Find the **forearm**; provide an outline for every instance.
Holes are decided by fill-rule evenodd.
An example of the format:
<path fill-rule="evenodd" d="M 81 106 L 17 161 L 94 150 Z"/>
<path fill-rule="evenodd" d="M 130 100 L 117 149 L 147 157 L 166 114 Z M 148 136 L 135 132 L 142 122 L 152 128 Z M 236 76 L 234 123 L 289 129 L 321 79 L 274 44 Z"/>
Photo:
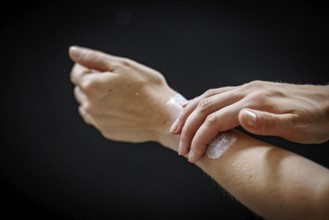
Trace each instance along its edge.
<path fill-rule="evenodd" d="M 156 141 L 177 152 L 179 141 L 179 137 L 169 133 L 170 126 L 177 117 L 182 108 L 181 103 L 182 99 L 167 84 L 163 76 L 158 72 L 128 59 L 114 56 L 85 48 L 73 47 L 70 51 L 70 57 L 75 63 L 71 73 L 71 80 L 75 87 L 74 93 L 79 105 L 79 112 L 85 122 L 94 126 L 100 131 L 105 138 L 118 141 L 135 142 Z M 249 208 L 268 219 L 285 219 L 293 217 L 299 219 L 304 219 L 312 215 L 312 219 L 319 218 L 324 214 L 327 220 L 329 216 L 329 171 L 322 167 L 302 157 L 284 150 L 256 140 L 236 131 L 232 131 L 225 133 L 234 141 L 224 143 L 231 146 L 220 158 L 216 153 L 214 160 L 212 156 L 205 156 L 196 164 L 229 192 Z M 327 101 L 323 95 L 316 95 L 319 99 Z M 327 115 L 327 111 L 321 113 Z"/>
<path fill-rule="evenodd" d="M 212 159 L 204 157 L 196 164 L 202 169 L 224 188 L 245 205 L 267 219 L 316 219 L 318 214 L 319 219 L 329 207 L 327 203 L 324 202 L 322 197 L 329 187 L 329 174 L 328 170 L 303 157 L 265 143 L 254 140 L 243 134 L 233 131 L 237 137 L 237 143 L 219 159 Z M 321 212 L 318 208 L 322 209 Z M 328 210 L 327 217 L 329 216 Z"/>
<path fill-rule="evenodd" d="M 249 208 L 267 219 L 289 219 L 299 217 L 305 219 L 310 218 L 314 219 L 323 215 L 329 216 L 329 204 L 324 202 L 328 199 L 329 177 L 329 171 L 325 168 L 303 157 L 252 138 L 240 132 L 233 130 L 227 134 L 236 137 L 236 142 L 220 157 L 216 159 L 209 158 L 206 154 L 196 165 L 200 168 L 237 199 Z M 164 126 L 164 135 L 160 138 L 159 142 L 172 150 L 177 151 L 179 142 L 179 136 L 174 136 L 169 133 L 169 126 L 182 108 L 178 106 L 167 104 L 169 120 L 168 127 Z"/>

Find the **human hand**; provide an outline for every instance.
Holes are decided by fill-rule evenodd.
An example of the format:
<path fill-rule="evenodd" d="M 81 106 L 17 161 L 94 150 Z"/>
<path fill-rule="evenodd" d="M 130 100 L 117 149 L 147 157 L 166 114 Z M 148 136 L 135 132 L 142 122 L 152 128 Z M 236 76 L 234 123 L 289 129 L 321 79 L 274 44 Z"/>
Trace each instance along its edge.
<path fill-rule="evenodd" d="M 80 105 L 79 112 L 86 123 L 92 125 L 98 129 L 105 138 L 118 141 L 135 142 L 154 141 L 158 141 L 164 130 L 168 131 L 171 123 L 169 112 L 166 108 L 166 102 L 177 93 L 168 86 L 163 76 L 158 72 L 150 68 L 129 59 L 110 55 L 99 51 L 74 46 L 69 49 L 69 56 L 75 64 L 71 72 L 71 81 L 75 85 L 74 92 L 75 98 Z"/>
<path fill-rule="evenodd" d="M 281 137 L 287 140 L 299 143 L 323 143 L 329 139 L 329 86 L 301 85 L 260 81 L 255 81 L 239 86 L 214 89 L 209 90 L 202 95 L 190 101 L 181 113 L 178 118 L 179 123 L 174 124 L 171 130 L 173 134 L 181 134 L 181 145 L 179 148 L 179 152 L 184 155 L 193 150 L 193 158 L 188 158 L 192 162 L 199 160 L 205 151 L 207 146 L 219 132 L 229 130 L 240 125 L 246 130 L 252 133 L 260 135 L 277 136 Z"/>

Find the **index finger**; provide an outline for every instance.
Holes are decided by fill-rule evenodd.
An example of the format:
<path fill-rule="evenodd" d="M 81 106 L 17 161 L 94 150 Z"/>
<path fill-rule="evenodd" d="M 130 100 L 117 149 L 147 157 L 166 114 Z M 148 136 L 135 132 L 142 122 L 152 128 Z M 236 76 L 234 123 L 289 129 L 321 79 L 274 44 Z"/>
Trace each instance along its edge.
<path fill-rule="evenodd" d="M 188 102 L 188 104 L 184 107 L 183 111 L 179 114 L 178 119 L 179 123 L 178 124 L 177 130 L 176 128 L 175 130 L 171 132 L 176 135 L 181 133 L 185 123 L 187 119 L 191 114 L 197 107 L 199 103 L 202 99 L 210 97 L 218 94 L 221 93 L 232 90 L 236 88 L 235 86 L 226 86 L 228 87 L 223 87 L 214 89 L 210 89 L 201 95 L 195 98 Z"/>
<path fill-rule="evenodd" d="M 108 71 L 113 69 L 113 65 L 114 65 L 119 61 L 123 59 L 119 57 L 108 54 L 100 51 L 78 46 L 71 46 L 69 49 L 69 55 L 71 59 L 71 60 L 84 66 L 88 68 L 93 69 L 100 71 Z"/>

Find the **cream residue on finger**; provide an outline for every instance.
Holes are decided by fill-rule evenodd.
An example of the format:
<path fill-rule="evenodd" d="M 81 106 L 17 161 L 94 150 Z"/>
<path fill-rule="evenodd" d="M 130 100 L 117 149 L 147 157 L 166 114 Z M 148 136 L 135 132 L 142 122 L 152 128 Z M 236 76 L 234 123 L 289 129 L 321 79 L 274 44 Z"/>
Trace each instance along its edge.
<path fill-rule="evenodd" d="M 208 146 L 206 152 L 206 154 L 209 158 L 216 159 L 220 157 L 235 143 L 237 139 L 235 135 L 224 132 L 222 132 L 217 135 Z"/>
<path fill-rule="evenodd" d="M 236 142 L 237 138 L 234 134 L 226 132 L 222 132 L 217 135 L 208 146 L 206 152 L 206 154 L 209 158 L 216 159 L 220 157 Z M 181 95 L 181 94 L 177 93 L 172 97 L 168 100 L 166 104 L 171 114 L 173 119 L 177 118 L 179 112 L 183 109 L 182 104 L 186 102 L 188 100 Z"/>

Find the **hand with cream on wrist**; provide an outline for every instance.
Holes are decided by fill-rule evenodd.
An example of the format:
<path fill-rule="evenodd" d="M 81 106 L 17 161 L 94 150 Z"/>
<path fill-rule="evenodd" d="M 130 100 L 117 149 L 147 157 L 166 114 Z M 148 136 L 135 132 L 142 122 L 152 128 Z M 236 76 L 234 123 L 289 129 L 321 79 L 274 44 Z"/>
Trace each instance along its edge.
<path fill-rule="evenodd" d="M 74 94 L 76 99 L 80 105 L 79 110 L 80 114 L 86 123 L 90 124 L 97 128 L 105 138 L 118 141 L 135 142 L 141 142 L 152 141 L 163 142 L 169 135 L 169 129 L 170 125 L 177 116 L 180 109 L 168 111 L 167 101 L 171 98 L 178 94 L 168 86 L 163 76 L 158 72 L 150 68 L 129 59 L 110 55 L 99 51 L 74 46 L 70 48 L 69 53 L 70 57 L 75 63 L 71 73 L 71 81 L 75 85 Z"/>
<path fill-rule="evenodd" d="M 74 94 L 76 99 L 79 103 L 79 113 L 86 123 L 94 126 L 105 138 L 116 141 L 137 142 L 155 141 L 165 146 L 177 151 L 177 141 L 180 136 L 173 136 L 169 131 L 170 126 L 178 116 L 183 109 L 183 106 L 186 101 L 184 97 L 170 88 L 162 75 L 158 72 L 150 68 L 131 60 L 124 58 L 110 55 L 97 51 L 85 48 L 77 47 L 71 47 L 68 54 L 75 63 L 71 73 L 71 81 L 75 85 Z"/>
<path fill-rule="evenodd" d="M 75 96 L 80 105 L 79 112 L 85 122 L 94 126 L 107 138 L 111 140 L 130 142 L 136 142 L 155 141 L 165 146 L 177 151 L 181 136 L 170 134 L 170 126 L 184 109 L 188 109 L 192 103 L 184 104 L 185 99 L 168 86 L 162 75 L 158 72 L 128 59 L 114 56 L 84 48 L 74 47 L 69 50 L 71 58 L 75 63 L 71 73 L 71 79 L 75 87 Z M 329 172 L 326 168 L 298 155 L 255 139 L 239 132 L 233 130 L 224 133 L 220 133 L 207 148 L 206 155 L 194 163 L 204 171 L 226 190 L 246 206 L 266 219 L 305 219 L 305 216 L 309 216 L 313 219 L 329 219 L 329 196 Z M 192 157 L 191 162 L 195 162 L 195 157 Z"/>

